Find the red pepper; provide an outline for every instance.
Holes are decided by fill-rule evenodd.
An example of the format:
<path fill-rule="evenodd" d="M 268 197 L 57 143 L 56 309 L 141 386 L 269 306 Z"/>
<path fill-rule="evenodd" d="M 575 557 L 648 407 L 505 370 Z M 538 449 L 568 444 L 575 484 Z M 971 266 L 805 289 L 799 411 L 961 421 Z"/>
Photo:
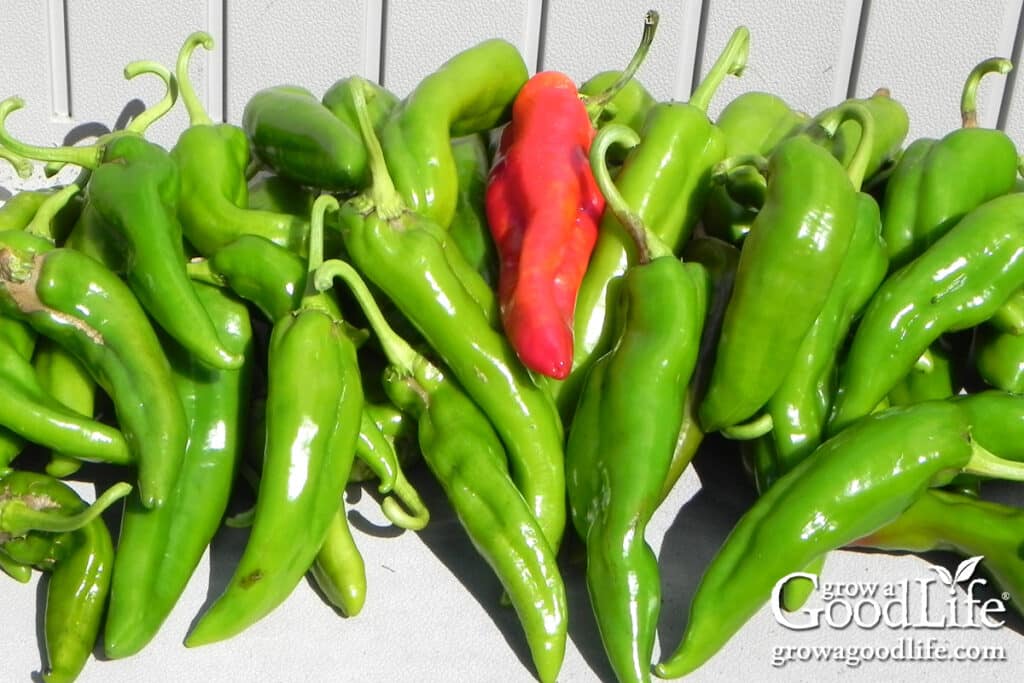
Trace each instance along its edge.
<path fill-rule="evenodd" d="M 490 174 L 486 197 L 487 217 L 501 262 L 498 291 L 504 328 L 525 367 L 560 380 L 567 376 L 572 366 L 572 316 L 577 292 L 597 236 L 597 225 L 604 207 L 604 199 L 596 185 L 588 162 L 589 148 L 595 133 L 586 109 L 571 78 L 559 72 L 542 72 L 529 79 L 514 101 L 511 124 L 503 131 L 498 156 Z"/>
<path fill-rule="evenodd" d="M 536 74 L 522 87 L 513 104 L 511 122 L 502 133 L 497 157 L 489 177 L 486 196 L 487 219 L 501 262 L 498 291 L 504 330 L 523 364 L 531 370 L 561 380 L 572 370 L 573 342 L 573 315 L 577 293 L 597 237 L 597 230 L 605 202 L 595 182 L 589 164 L 589 148 L 595 133 L 593 123 L 603 105 L 631 78 L 650 46 L 658 14 L 648 11 L 642 42 L 621 80 L 589 104 L 581 98 L 573 81 L 563 73 L 550 71 Z"/>

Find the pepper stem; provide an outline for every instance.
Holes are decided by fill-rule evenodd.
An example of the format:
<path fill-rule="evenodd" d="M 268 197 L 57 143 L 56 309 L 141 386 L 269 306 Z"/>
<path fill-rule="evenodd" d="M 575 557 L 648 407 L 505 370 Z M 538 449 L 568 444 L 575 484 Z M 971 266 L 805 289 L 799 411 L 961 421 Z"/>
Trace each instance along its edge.
<path fill-rule="evenodd" d="M 640 136 L 629 127 L 621 124 L 609 124 L 600 130 L 592 142 L 589 155 L 592 171 L 596 182 L 607 204 L 635 244 L 638 252 L 638 261 L 640 265 L 647 264 L 655 258 L 672 255 L 671 249 L 648 228 L 641 217 L 628 205 L 611 178 L 606 159 L 607 148 L 617 143 L 631 149 L 641 143 Z"/>
<path fill-rule="evenodd" d="M 752 440 L 764 435 L 771 431 L 773 427 L 773 418 L 769 413 L 765 413 L 745 423 L 735 425 L 721 429 L 720 432 L 724 437 L 733 440 Z"/>
<path fill-rule="evenodd" d="M 176 77 L 180 90 L 182 99 L 190 118 L 190 125 L 212 125 L 213 121 L 207 113 L 195 91 L 189 75 L 189 65 L 191 56 L 197 46 L 201 45 L 209 51 L 214 49 L 214 41 L 211 35 L 202 31 L 197 31 L 187 37 L 179 53 L 176 65 Z"/>
<path fill-rule="evenodd" d="M 712 172 L 712 181 L 718 183 L 725 183 L 732 172 L 738 168 L 746 166 L 754 167 L 762 176 L 767 176 L 769 163 L 765 156 L 757 154 L 741 154 L 729 157 L 718 163 L 714 168 Z"/>
<path fill-rule="evenodd" d="M 226 287 L 226 281 L 224 277 L 213 271 L 207 258 L 196 258 L 186 262 L 186 271 L 188 276 L 191 280 L 219 287 Z"/>
<path fill-rule="evenodd" d="M 417 531 L 426 527 L 430 518 L 429 511 L 423 502 L 415 488 L 409 483 L 400 467 L 396 473 L 396 478 L 390 495 L 384 499 L 381 505 L 382 511 L 386 518 L 396 526 L 413 531 Z"/>
<path fill-rule="evenodd" d="M 971 72 L 965 82 L 962 92 L 960 109 L 962 118 L 962 127 L 967 128 L 977 127 L 977 96 L 979 87 L 983 77 L 991 73 L 1007 74 L 1013 67 L 1012 61 L 1002 58 L 991 58 L 981 62 Z"/>
<path fill-rule="evenodd" d="M 5 160 L 12 165 L 19 177 L 23 179 L 30 177 L 33 170 L 33 166 L 29 160 L 0 145 L 0 159 Z"/>
<path fill-rule="evenodd" d="M 590 98 L 584 98 L 589 119 L 594 126 L 604 110 L 615 96 L 628 84 L 644 61 L 649 51 L 655 35 L 659 21 L 659 13 L 655 10 L 648 10 L 644 18 L 644 24 L 641 40 L 625 70 L 621 73 L 618 79 L 602 92 Z"/>
<path fill-rule="evenodd" d="M 323 292 L 331 288 L 335 277 L 343 280 L 357 300 L 379 341 L 390 363 L 406 374 L 413 374 L 415 363 L 422 357 L 403 338 L 398 335 L 388 323 L 365 282 L 355 269 L 349 263 L 336 259 L 325 261 L 317 270 L 315 276 L 315 286 L 318 291 Z"/>
<path fill-rule="evenodd" d="M 126 79 L 130 80 L 141 74 L 152 74 L 158 76 L 164 83 L 166 87 L 166 94 L 159 102 L 144 111 L 136 117 L 126 126 L 125 130 L 142 135 L 151 124 L 163 117 L 175 105 L 178 95 L 178 83 L 174 76 L 167 67 L 155 61 L 145 60 L 130 63 L 124 69 L 124 75 Z"/>
<path fill-rule="evenodd" d="M 855 189 L 859 191 L 862 187 L 867 168 L 871 160 L 871 154 L 875 136 L 875 124 L 874 119 L 869 110 L 862 104 L 852 101 L 847 101 L 823 114 L 816 122 L 831 136 L 834 136 L 840 125 L 851 118 L 861 126 L 861 136 L 855 151 L 846 170 L 849 178 Z"/>
<path fill-rule="evenodd" d="M 1024 481 L 1024 463 L 1003 459 L 988 451 L 975 441 L 971 442 L 972 453 L 967 465 L 962 468 L 963 473 L 979 475 L 984 477 L 1001 479 L 1011 481 Z"/>
<path fill-rule="evenodd" d="M 53 242 L 57 241 L 53 232 L 53 222 L 57 214 L 65 207 L 72 197 L 80 191 L 80 187 L 75 184 L 70 184 L 47 198 L 39 207 L 35 215 L 23 231 L 41 237 Z"/>
<path fill-rule="evenodd" d="M 13 498 L 0 502 L 0 530 L 14 536 L 24 535 L 31 531 L 58 533 L 74 531 L 83 527 L 95 519 L 114 503 L 131 492 L 133 486 L 123 481 L 111 486 L 89 507 L 76 515 L 65 515 L 58 508 L 40 509 L 34 508 L 22 498 Z"/>
<path fill-rule="evenodd" d="M 726 46 L 704 79 L 691 94 L 689 104 L 706 112 L 712 98 L 727 75 L 741 76 L 745 69 L 749 52 L 750 36 L 749 29 L 743 25 L 736 28 Z"/>
<path fill-rule="evenodd" d="M 389 173 L 381 145 L 377 136 L 366 104 L 369 87 L 365 80 L 355 75 L 353 79 L 352 95 L 354 108 L 360 125 L 360 129 L 368 155 L 368 162 L 371 173 L 372 182 L 370 190 L 370 197 L 380 218 L 390 220 L 399 217 L 405 209 L 403 201 L 396 189 Z"/>
<path fill-rule="evenodd" d="M 23 108 L 25 104 L 23 99 L 15 95 L 0 102 L 0 146 L 4 146 L 18 155 L 33 160 L 64 162 L 87 168 L 94 169 L 101 164 L 103 152 L 103 145 L 97 144 L 92 146 L 74 147 L 60 147 L 52 148 L 30 145 L 19 141 L 12 137 L 6 128 L 6 119 L 13 112 Z"/>

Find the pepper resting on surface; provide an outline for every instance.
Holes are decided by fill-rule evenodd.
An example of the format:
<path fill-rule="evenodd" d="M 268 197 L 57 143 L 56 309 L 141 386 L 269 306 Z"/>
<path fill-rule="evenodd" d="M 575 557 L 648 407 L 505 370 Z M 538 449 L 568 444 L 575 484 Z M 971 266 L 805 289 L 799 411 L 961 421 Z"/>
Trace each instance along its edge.
<path fill-rule="evenodd" d="M 826 552 L 847 545 L 893 521 L 931 487 L 947 484 L 960 472 L 1020 478 L 1024 476 L 1022 465 L 998 459 L 971 438 L 971 423 L 966 410 L 955 402 L 938 401 L 891 409 L 865 417 L 827 441 L 768 489 L 741 518 L 704 572 L 691 603 L 689 619 L 680 646 L 655 668 L 658 676 L 672 679 L 693 671 L 714 655 L 737 630 L 771 598 L 775 584 L 789 573 L 798 572 Z"/>
<path fill-rule="evenodd" d="M 370 155 L 373 183 L 369 192 L 345 203 L 336 220 L 350 260 L 370 282 L 377 286 L 423 336 L 467 392 L 490 419 L 508 451 L 512 478 L 530 505 L 553 549 L 558 547 L 565 525 L 563 434 L 559 416 L 548 393 L 533 381 L 505 337 L 490 325 L 480 307 L 454 274 L 443 246 L 448 234 L 435 224 L 407 209 L 393 187 L 368 116 L 363 119 L 363 132 Z M 366 106 L 359 105 L 361 119 Z"/>
<path fill-rule="evenodd" d="M 43 626 L 47 664 L 41 679 L 47 683 L 72 683 L 83 669 L 96 643 L 106 603 L 114 554 L 109 532 L 99 515 L 111 504 L 128 493 L 132 487 L 123 483 L 113 485 L 91 506 L 87 506 L 71 488 L 48 476 L 29 472 L 13 471 L 0 476 L 0 555 L 16 565 L 33 567 L 50 573 Z"/>
<path fill-rule="evenodd" d="M 250 537 L 228 586 L 196 624 L 185 641 L 188 648 L 231 638 L 271 612 L 289 595 L 316 558 L 336 514 L 352 465 L 363 407 L 363 394 L 355 347 L 330 298 L 314 289 L 313 272 L 323 261 L 323 213 L 338 206 L 336 199 L 324 194 L 314 202 L 311 223 L 309 267 L 304 296 L 298 310 L 274 322 L 269 346 L 264 457 Z"/>
<path fill-rule="evenodd" d="M 553 550 L 549 546 L 531 508 L 508 475 L 507 464 L 501 444 L 486 417 L 445 373 L 411 348 L 388 325 L 358 273 L 343 261 L 328 261 L 316 272 L 317 288 L 327 290 L 335 277 L 341 277 L 354 293 L 391 362 L 384 376 L 385 390 L 396 406 L 417 418 L 419 445 L 425 461 L 439 482 L 473 544 L 497 574 L 523 626 L 535 666 L 542 681 L 555 681 L 562 662 L 567 634 L 567 612 L 565 590 Z"/>
<path fill-rule="evenodd" d="M 596 136 L 589 155 L 597 183 L 618 220 L 637 241 L 638 262 L 626 270 L 619 293 L 617 320 L 621 329 L 612 349 L 592 366 L 582 388 L 566 447 L 566 473 L 569 507 L 574 525 L 587 547 L 586 583 L 604 646 L 619 681 L 649 681 L 661 591 L 657 560 L 644 538 L 645 528 L 660 502 L 684 418 L 687 391 L 697 358 L 707 299 L 707 272 L 698 264 L 683 264 L 644 224 L 615 188 L 606 165 L 606 150 L 610 144 L 638 145 L 641 138 L 630 128 L 617 124 L 605 126 Z"/>
<path fill-rule="evenodd" d="M 580 97 L 573 81 L 565 73 L 549 71 L 536 74 L 516 93 L 510 124 L 503 130 L 486 189 L 486 216 L 500 259 L 498 294 L 504 331 L 522 362 L 528 369 L 559 380 L 567 378 L 573 366 L 573 321 L 577 295 L 597 237 L 597 227 L 605 202 L 596 185 L 587 159 L 599 110 L 614 93 L 608 92 L 588 104 Z M 620 83 L 629 80 L 647 54 L 658 24 L 658 13 L 647 12 L 641 42 Z"/>

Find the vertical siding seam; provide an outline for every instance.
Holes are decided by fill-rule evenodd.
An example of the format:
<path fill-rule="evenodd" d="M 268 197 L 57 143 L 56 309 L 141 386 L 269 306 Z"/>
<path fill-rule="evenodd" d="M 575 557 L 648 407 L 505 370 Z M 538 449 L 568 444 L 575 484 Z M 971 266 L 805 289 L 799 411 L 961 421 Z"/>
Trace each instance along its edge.
<path fill-rule="evenodd" d="M 996 127 L 1005 132 L 1009 121 L 1009 117 L 1012 112 L 1012 103 L 1018 81 L 1022 78 L 1021 73 L 1024 69 L 1024 64 L 1020 64 L 1024 48 L 1024 3 L 1018 6 L 1017 29 L 1012 43 L 1011 52 L 1009 56 L 1014 65 L 1014 70 L 1007 76 L 1000 104 L 1000 109 L 997 119 Z"/>
<path fill-rule="evenodd" d="M 363 58 L 361 68 L 361 75 L 368 80 L 381 84 L 383 63 L 382 51 L 383 37 L 383 17 L 384 13 L 383 0 L 365 0 L 364 26 L 363 37 Z"/>
<path fill-rule="evenodd" d="M 544 70 L 544 65 L 545 55 L 547 48 L 547 34 L 549 26 L 549 15 L 551 7 L 551 0 L 529 0 L 530 7 L 537 7 L 536 32 L 536 54 L 532 64 L 535 73 Z M 527 60 L 527 67 L 532 66 Z"/>
<path fill-rule="evenodd" d="M 546 46 L 545 37 L 547 26 L 547 8 L 549 4 L 547 0 L 526 0 L 525 22 L 521 39 L 524 60 L 529 70 L 534 73 L 542 70 L 542 56 Z"/>
<path fill-rule="evenodd" d="M 67 20 L 67 7 L 66 0 L 48 0 L 46 10 L 49 41 L 49 69 L 50 119 L 60 121 L 71 119 L 70 72 Z"/>
<path fill-rule="evenodd" d="M 862 45 L 860 36 L 864 33 L 865 19 L 865 6 L 869 4 L 871 0 L 845 0 L 840 37 L 834 68 L 831 100 L 835 103 L 854 96 L 858 84 L 853 75 L 854 62 L 861 55 L 858 51 L 858 47 Z"/>
<path fill-rule="evenodd" d="M 683 12 L 684 30 L 677 57 L 677 75 L 673 86 L 672 99 L 678 101 L 687 101 L 692 93 L 694 83 L 699 81 L 702 64 L 702 54 L 706 37 L 710 0 L 691 0 L 684 4 Z"/>
<path fill-rule="evenodd" d="M 388 38 L 387 33 L 389 6 L 389 0 L 380 0 L 381 14 L 379 32 L 379 45 L 378 49 L 379 53 L 378 72 L 377 82 L 384 87 L 389 87 L 385 81 L 386 73 L 386 65 Z"/>
<path fill-rule="evenodd" d="M 873 0 L 862 0 L 857 32 L 851 57 L 847 88 L 845 98 L 855 98 L 860 76 L 860 72 L 868 33 L 867 29 L 870 18 L 871 8 Z"/>

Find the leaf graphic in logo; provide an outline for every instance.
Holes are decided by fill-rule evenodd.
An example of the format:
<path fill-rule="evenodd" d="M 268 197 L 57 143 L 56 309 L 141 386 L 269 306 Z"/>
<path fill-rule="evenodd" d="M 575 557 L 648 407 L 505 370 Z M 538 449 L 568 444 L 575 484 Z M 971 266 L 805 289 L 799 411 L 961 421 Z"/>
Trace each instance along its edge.
<path fill-rule="evenodd" d="M 936 565 L 932 565 L 930 568 L 937 573 L 942 583 L 952 588 L 954 583 L 953 577 L 948 570 L 944 567 Z"/>
<path fill-rule="evenodd" d="M 972 576 L 979 563 L 983 560 L 983 556 L 976 556 L 966 559 L 958 565 L 953 582 L 961 583 L 969 580 Z"/>

